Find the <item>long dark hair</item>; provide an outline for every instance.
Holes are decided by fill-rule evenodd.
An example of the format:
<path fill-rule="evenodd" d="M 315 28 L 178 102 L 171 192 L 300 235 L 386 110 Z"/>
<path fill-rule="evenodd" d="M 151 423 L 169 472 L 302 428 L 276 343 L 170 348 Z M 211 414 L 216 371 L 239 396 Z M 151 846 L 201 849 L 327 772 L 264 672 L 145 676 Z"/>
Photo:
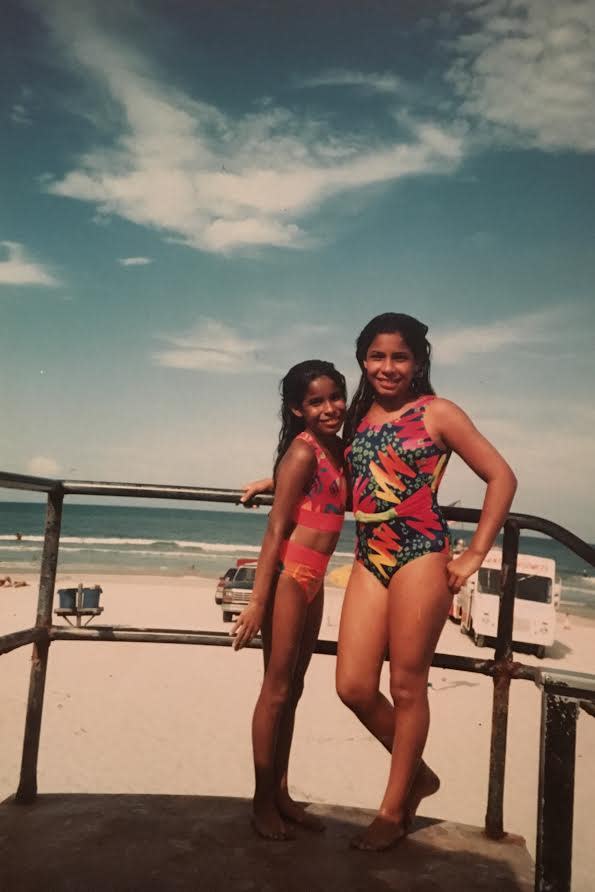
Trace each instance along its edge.
<path fill-rule="evenodd" d="M 346 401 L 346 382 L 344 377 L 335 367 L 332 363 L 316 359 L 302 362 L 292 367 L 287 373 L 280 383 L 280 392 L 282 400 L 280 413 L 281 425 L 277 450 L 274 465 L 273 474 L 275 478 L 279 464 L 295 437 L 305 429 L 305 423 L 302 417 L 297 416 L 290 410 L 301 407 L 311 382 L 320 377 L 325 376 L 330 378 L 337 386 Z"/>
<path fill-rule="evenodd" d="M 362 373 L 358 386 L 347 412 L 344 430 L 344 440 L 350 442 L 360 422 L 370 408 L 375 396 L 374 391 L 368 380 L 364 365 L 366 356 L 371 344 L 378 335 L 399 333 L 412 353 L 419 369 L 412 383 L 412 388 L 418 396 L 434 393 L 430 380 L 431 346 L 426 337 L 428 327 L 408 314 L 392 313 L 385 313 L 373 318 L 363 329 L 356 341 L 356 357 Z"/>

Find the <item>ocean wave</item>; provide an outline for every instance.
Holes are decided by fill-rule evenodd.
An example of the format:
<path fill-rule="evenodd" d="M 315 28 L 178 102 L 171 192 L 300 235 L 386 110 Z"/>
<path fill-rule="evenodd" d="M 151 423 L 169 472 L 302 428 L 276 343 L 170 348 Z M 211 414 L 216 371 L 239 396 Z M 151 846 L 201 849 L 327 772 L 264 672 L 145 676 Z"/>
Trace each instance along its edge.
<path fill-rule="evenodd" d="M 571 587 L 578 590 L 586 591 L 590 591 L 595 588 L 595 576 L 587 576 L 572 574 L 561 578 L 562 587 Z M 583 588 L 583 586 L 587 586 L 590 588 Z"/>
<path fill-rule="evenodd" d="M 127 546 L 143 546 L 147 548 L 151 546 L 169 547 L 183 549 L 195 549 L 199 551 L 225 554 L 241 551 L 256 553 L 260 552 L 260 545 L 256 545 L 233 543 L 213 543 L 201 541 L 136 538 L 102 537 L 84 537 L 60 536 L 60 547 L 67 546 L 96 546 L 109 545 L 122 547 Z M 0 551 L 9 550 L 32 550 L 32 546 L 25 543 L 36 543 L 43 544 L 44 536 L 28 536 L 24 535 L 17 545 L 0 545 Z M 0 542 L 10 541 L 14 543 L 15 536 L 0 535 Z M 130 549 L 126 548 L 122 553 L 133 553 Z"/>
<path fill-rule="evenodd" d="M 39 546 L 33 546 L 13 545 L 11 546 L 0 546 L 0 553 L 6 551 L 16 551 L 21 552 L 25 551 L 38 552 L 41 550 Z"/>

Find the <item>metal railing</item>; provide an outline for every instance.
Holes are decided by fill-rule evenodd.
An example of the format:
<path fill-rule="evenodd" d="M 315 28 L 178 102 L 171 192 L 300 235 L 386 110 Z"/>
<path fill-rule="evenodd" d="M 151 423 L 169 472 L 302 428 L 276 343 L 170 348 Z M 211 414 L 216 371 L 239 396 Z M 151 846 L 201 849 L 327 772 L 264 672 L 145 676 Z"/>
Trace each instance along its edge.
<path fill-rule="evenodd" d="M 562 527 L 544 518 L 511 512 L 504 524 L 500 603 L 496 645 L 493 659 L 478 659 L 457 655 L 435 654 L 432 665 L 436 667 L 483 674 L 494 678 L 488 793 L 484 832 L 493 840 L 504 837 L 503 807 L 510 681 L 531 679 L 542 691 L 535 890 L 541 892 L 570 892 L 575 758 L 576 722 L 580 708 L 590 715 L 595 715 L 595 676 L 542 669 L 514 661 L 512 639 L 517 560 L 521 530 L 537 531 L 554 538 L 595 568 L 595 549 Z M 230 636 L 208 631 L 165 629 L 119 628 L 112 626 L 73 628 L 52 625 L 52 612 L 64 496 L 71 495 L 115 496 L 201 501 L 237 504 L 241 494 L 238 490 L 87 481 L 59 480 L 0 472 L 0 487 L 48 493 L 36 626 L 0 637 L 0 655 L 31 643 L 33 650 L 19 787 L 15 798 L 17 802 L 31 803 L 37 795 L 37 765 L 48 654 L 51 642 L 61 640 L 126 641 L 231 646 Z M 480 510 L 452 507 L 442 509 L 448 520 L 477 524 Z M 319 640 L 314 652 L 336 656 L 336 642 Z M 256 504 L 271 504 L 271 496 L 257 497 Z M 249 646 L 262 647 L 258 638 Z"/>

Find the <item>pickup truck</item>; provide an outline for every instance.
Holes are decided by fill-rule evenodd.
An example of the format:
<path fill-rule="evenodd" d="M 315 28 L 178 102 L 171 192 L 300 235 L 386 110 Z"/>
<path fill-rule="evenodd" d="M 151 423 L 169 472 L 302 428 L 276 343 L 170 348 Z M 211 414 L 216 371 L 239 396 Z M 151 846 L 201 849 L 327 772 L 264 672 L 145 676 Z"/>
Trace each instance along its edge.
<path fill-rule="evenodd" d="M 230 622 L 242 611 L 249 601 L 253 588 L 256 569 L 256 560 L 239 559 L 237 568 L 229 579 L 224 577 L 221 594 L 222 617 L 224 622 Z"/>

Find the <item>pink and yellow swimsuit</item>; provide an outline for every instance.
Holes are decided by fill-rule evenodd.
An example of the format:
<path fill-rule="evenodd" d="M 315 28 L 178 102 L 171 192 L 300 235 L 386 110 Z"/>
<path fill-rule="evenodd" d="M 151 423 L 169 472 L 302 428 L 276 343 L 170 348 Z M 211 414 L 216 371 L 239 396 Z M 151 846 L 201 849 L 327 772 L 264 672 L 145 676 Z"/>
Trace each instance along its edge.
<path fill-rule="evenodd" d="M 309 488 L 304 494 L 296 508 L 294 519 L 295 525 L 317 530 L 340 533 L 343 524 L 347 495 L 347 488 L 343 468 L 337 469 L 315 439 L 307 430 L 296 436 L 311 446 L 314 452 L 317 464 L 316 471 Z M 279 571 L 294 578 L 302 589 L 309 604 L 320 591 L 331 554 L 322 553 L 291 540 L 286 540 L 283 544 L 280 553 Z"/>

